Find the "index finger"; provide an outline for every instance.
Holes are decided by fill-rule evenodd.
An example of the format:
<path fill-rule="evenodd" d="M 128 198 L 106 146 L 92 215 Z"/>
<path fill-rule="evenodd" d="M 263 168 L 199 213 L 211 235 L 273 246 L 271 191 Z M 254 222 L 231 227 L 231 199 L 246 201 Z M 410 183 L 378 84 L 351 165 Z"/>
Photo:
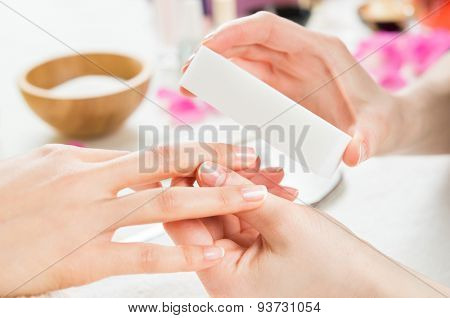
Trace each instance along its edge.
<path fill-rule="evenodd" d="M 281 18 L 273 14 L 266 12 L 259 12 L 255 14 L 231 21 L 223 25 L 215 32 L 205 39 L 202 43 L 217 53 L 222 54 L 233 47 L 259 44 L 278 51 L 288 52 L 300 49 L 297 42 L 291 39 L 299 34 L 308 34 L 302 31 L 302 27 L 286 19 Z"/>
<path fill-rule="evenodd" d="M 163 146 L 151 148 L 136 152 L 108 161 L 101 166 L 100 171 L 101 178 L 111 186 L 114 191 L 138 184 L 144 184 L 152 183 L 174 177 L 193 177 L 199 165 L 205 161 L 213 161 L 232 169 L 240 170 L 250 166 L 256 161 L 257 157 L 255 150 L 251 148 L 218 143 L 189 143 L 167 146 Z"/>

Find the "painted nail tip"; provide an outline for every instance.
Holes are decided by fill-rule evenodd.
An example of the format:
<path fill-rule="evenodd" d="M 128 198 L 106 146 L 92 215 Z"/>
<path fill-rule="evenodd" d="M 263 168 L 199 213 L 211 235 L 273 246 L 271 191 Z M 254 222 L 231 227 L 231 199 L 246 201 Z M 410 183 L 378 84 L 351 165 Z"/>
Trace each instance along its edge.
<path fill-rule="evenodd" d="M 208 185 L 216 187 L 224 185 L 227 177 L 226 172 L 222 168 L 217 165 L 215 165 L 211 162 L 207 161 L 202 164 L 199 169 L 199 176 L 202 181 L 203 182 Z"/>
<path fill-rule="evenodd" d="M 201 172 L 203 168 L 204 170 L 213 168 L 213 165 L 211 161 L 207 161 L 203 162 L 200 166 L 200 170 Z"/>
<path fill-rule="evenodd" d="M 261 201 L 265 200 L 266 197 L 268 192 L 267 187 L 259 185 L 254 187 L 248 188 L 243 188 L 241 192 L 244 199 L 244 200 L 252 202 Z"/>
<path fill-rule="evenodd" d="M 223 258 L 225 254 L 225 252 L 224 248 L 220 247 L 212 246 L 213 247 L 208 247 L 204 248 L 203 255 L 204 253 L 204 258 L 207 260 L 217 260 Z"/>
<path fill-rule="evenodd" d="M 363 142 L 360 143 L 359 151 L 359 155 L 357 165 L 358 165 L 363 162 L 367 160 L 368 158 L 367 154 L 367 150 Z"/>
<path fill-rule="evenodd" d="M 296 191 L 292 193 L 292 197 L 294 198 L 298 198 L 299 195 L 299 191 L 297 189 Z"/>
<path fill-rule="evenodd" d="M 214 31 L 209 33 L 201 40 L 200 44 L 201 42 L 201 45 L 203 45 L 209 41 L 215 36 L 216 32 L 217 31 Z"/>
<path fill-rule="evenodd" d="M 225 249 L 223 247 L 219 247 L 220 251 L 220 258 L 223 258 L 225 255 Z"/>
<path fill-rule="evenodd" d="M 283 171 L 283 168 L 281 167 L 271 167 L 264 169 L 266 172 L 271 173 L 279 173 Z"/>

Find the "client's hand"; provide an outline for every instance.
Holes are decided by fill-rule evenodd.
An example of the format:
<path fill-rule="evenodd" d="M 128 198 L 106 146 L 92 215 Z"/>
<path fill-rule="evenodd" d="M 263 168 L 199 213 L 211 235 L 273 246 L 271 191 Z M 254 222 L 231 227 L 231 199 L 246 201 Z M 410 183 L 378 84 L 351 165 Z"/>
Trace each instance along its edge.
<path fill-rule="evenodd" d="M 31 295 L 66 287 L 83 284 L 109 276 L 123 274 L 201 270 L 218 263 L 223 256 L 223 249 L 211 243 L 189 246 L 169 247 L 140 243 L 112 243 L 111 238 L 115 229 L 122 226 L 196 218 L 236 212 L 256 208 L 263 202 L 267 191 L 264 186 L 240 185 L 221 188 L 195 188 L 175 187 L 163 190 L 158 181 L 171 177 L 192 177 L 198 166 L 205 160 L 217 160 L 231 168 L 239 170 L 255 165 L 256 155 L 250 150 L 219 144 L 211 144 L 207 148 L 191 144 L 176 149 L 165 147 L 146 151 L 141 153 L 88 149 L 57 145 L 44 146 L 24 156 L 0 162 L 0 296 Z M 117 197 L 118 190 L 131 187 L 138 191 L 129 195 Z M 139 159 L 143 161 L 149 172 L 140 172 Z"/>
<path fill-rule="evenodd" d="M 342 158 L 346 164 L 353 166 L 373 155 L 385 153 L 393 150 L 398 143 L 397 139 L 404 135 L 400 124 L 402 117 L 399 112 L 398 100 L 376 84 L 351 55 L 345 46 L 339 39 L 308 30 L 295 23 L 266 12 L 261 12 L 254 15 L 233 21 L 224 25 L 204 40 L 203 44 L 220 54 L 228 58 L 240 66 L 342 130 L 354 136 Z M 184 69 L 188 68 L 189 62 Z"/>
<path fill-rule="evenodd" d="M 222 297 L 335 297 L 358 296 L 364 297 L 383 296 L 441 296 L 445 293 L 444 289 L 424 280 L 388 258 L 354 235 L 346 228 L 331 217 L 312 208 L 295 204 L 279 197 L 269 194 L 262 206 L 253 210 L 230 215 L 172 222 L 165 225 L 166 229 L 177 244 L 212 245 L 221 246 L 226 249 L 225 257 L 215 266 L 199 271 L 198 276 L 210 295 Z M 211 163 L 206 162 L 199 168 L 197 180 L 201 186 L 226 186 L 250 183 L 237 173 Z"/>

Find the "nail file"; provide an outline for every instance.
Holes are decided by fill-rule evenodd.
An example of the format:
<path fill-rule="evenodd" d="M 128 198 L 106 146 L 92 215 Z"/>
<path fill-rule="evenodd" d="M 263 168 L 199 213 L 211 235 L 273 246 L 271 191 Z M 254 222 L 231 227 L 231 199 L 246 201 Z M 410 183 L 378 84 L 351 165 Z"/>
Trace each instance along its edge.
<path fill-rule="evenodd" d="M 310 171 L 321 176 L 331 177 L 339 165 L 344 151 L 350 141 L 351 137 L 337 128 L 230 61 L 205 46 L 201 46 L 181 80 L 180 85 L 198 97 L 211 105 L 243 126 L 256 126 L 261 127 L 261 137 L 272 146 L 285 153 L 295 160 L 301 162 L 305 172 Z"/>

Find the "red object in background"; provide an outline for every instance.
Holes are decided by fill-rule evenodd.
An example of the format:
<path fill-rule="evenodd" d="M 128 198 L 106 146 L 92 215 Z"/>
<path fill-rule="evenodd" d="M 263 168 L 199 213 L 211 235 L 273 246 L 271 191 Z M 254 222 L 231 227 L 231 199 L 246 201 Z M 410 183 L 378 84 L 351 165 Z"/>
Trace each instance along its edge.
<path fill-rule="evenodd" d="M 444 29 L 450 30 L 450 1 L 446 0 L 415 0 L 414 3 L 416 11 L 416 15 L 419 20 L 422 20 L 422 24 L 426 25 L 432 28 L 439 29 L 439 28 Z"/>

